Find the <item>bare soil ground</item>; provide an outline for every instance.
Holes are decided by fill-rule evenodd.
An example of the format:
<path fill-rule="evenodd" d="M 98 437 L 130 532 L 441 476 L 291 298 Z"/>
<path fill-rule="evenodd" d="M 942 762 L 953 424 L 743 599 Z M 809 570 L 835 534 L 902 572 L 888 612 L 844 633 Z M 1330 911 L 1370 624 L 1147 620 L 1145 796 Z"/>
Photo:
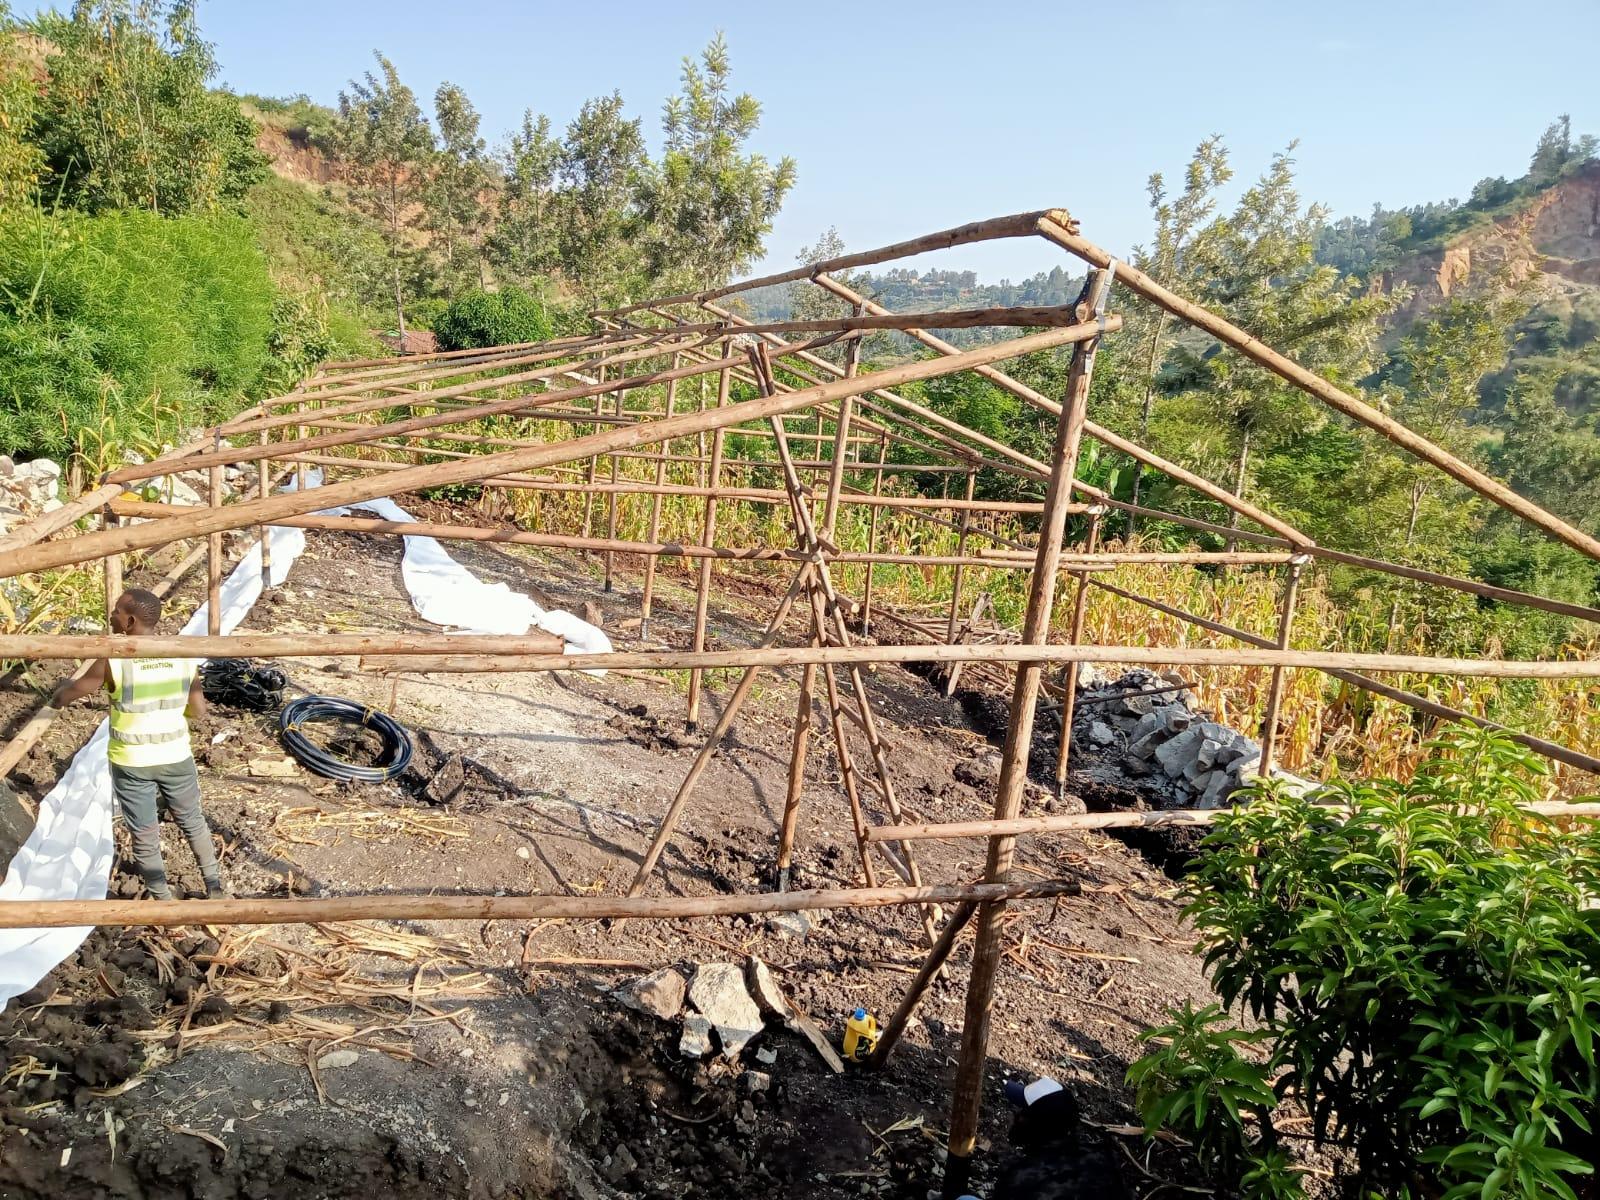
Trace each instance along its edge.
<path fill-rule="evenodd" d="M 733 1064 L 680 1058 L 677 1029 L 621 1007 L 609 990 L 658 966 L 763 958 L 791 998 L 836 1038 L 849 1009 L 893 1010 L 924 952 L 916 910 L 885 909 L 821 916 L 803 937 L 765 921 L 478 923 L 96 933 L 78 954 L 0 1016 L 0 1197 L 413 1197 L 924 1196 L 937 1185 L 970 956 L 969 932 L 885 1072 L 833 1075 L 799 1036 L 771 1027 Z M 616 893 L 626 888 L 655 827 L 733 683 L 713 678 L 698 734 L 686 728 L 682 683 L 556 675 L 410 676 L 398 685 L 356 673 L 354 660 L 288 660 L 292 691 L 344 695 L 396 713 L 418 736 L 421 763 L 462 756 L 462 784 L 444 804 L 428 800 L 418 781 L 344 786 L 293 769 L 279 777 L 275 717 L 217 707 L 195 733 L 206 808 L 237 895 L 457 892 Z M 1030 838 L 1021 845 L 1019 874 L 1081 879 L 1083 897 L 1011 907 L 994 1027 L 978 1184 L 992 1177 L 1011 1118 L 999 1092 L 1003 1079 L 1052 1074 L 1075 1092 L 1092 1122 L 1134 1125 L 1123 1072 L 1170 1003 L 1208 996 L 1167 875 L 1123 843 L 1097 835 Z M 790 754 L 796 677 L 769 675 L 703 779 L 652 889 L 659 894 L 736 893 L 768 888 Z M 1005 711 L 980 697 L 948 699 L 917 675 L 889 666 L 870 675 L 899 793 L 916 820 L 988 816 Z M 422 629 L 401 587 L 397 540 L 316 533 L 287 584 L 256 607 L 245 628 L 279 633 Z M 621 560 L 616 593 L 601 594 L 598 560 L 456 543 L 450 551 L 472 570 L 574 611 L 592 600 L 618 647 L 637 645 L 638 564 Z M 862 881 L 827 733 L 813 740 L 794 886 L 848 886 Z M 748 645 L 759 632 L 778 584 L 718 576 L 712 645 Z M 102 715 L 87 704 L 64 716 L 12 780 L 24 794 L 42 795 Z M 1174 1153 L 1119 1134 L 1114 1151 L 1136 1196 L 1172 1187 L 1188 1169 Z M 686 575 L 661 573 L 652 641 L 686 645 L 694 604 Z M 983 842 L 916 844 L 927 881 L 970 881 L 982 872 Z M 0 684 L 0 734 L 25 721 L 52 672 Z M 165 850 L 176 882 L 198 887 L 192 855 L 169 825 Z M 191 612 L 202 584 L 192 578 L 168 611 Z M 137 894 L 136 880 L 118 873 L 114 893 Z"/>

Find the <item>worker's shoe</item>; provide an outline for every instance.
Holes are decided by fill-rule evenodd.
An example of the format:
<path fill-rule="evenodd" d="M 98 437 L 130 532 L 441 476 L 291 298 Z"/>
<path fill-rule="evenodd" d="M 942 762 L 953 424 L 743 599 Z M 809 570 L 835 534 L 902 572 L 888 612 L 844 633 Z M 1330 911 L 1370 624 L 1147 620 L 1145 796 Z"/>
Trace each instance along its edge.
<path fill-rule="evenodd" d="M 206 898 L 212 900 L 233 898 L 231 893 L 225 886 L 219 878 L 206 880 Z"/>

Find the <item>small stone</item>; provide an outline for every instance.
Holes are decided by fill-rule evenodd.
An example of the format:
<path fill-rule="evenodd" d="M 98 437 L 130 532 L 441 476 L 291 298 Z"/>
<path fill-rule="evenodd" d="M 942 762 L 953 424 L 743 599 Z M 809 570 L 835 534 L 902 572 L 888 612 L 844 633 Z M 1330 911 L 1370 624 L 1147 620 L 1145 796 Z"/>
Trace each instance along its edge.
<path fill-rule="evenodd" d="M 752 1070 L 746 1070 L 741 1077 L 741 1085 L 746 1092 L 750 1094 L 766 1093 L 771 1087 L 771 1076 L 763 1072 Z"/>
<path fill-rule="evenodd" d="M 809 935 L 811 923 L 803 913 L 797 912 L 779 912 L 768 914 L 766 922 L 767 929 L 781 937 L 803 939 Z"/>
<path fill-rule="evenodd" d="M 755 1052 L 755 1057 L 757 1061 L 766 1066 L 771 1066 L 776 1064 L 779 1056 L 777 1048 L 764 1047 L 758 1048 Z"/>
<path fill-rule="evenodd" d="M 708 963 L 698 967 L 688 989 L 688 1000 L 715 1028 L 725 1057 L 733 1060 L 747 1043 L 760 1033 L 764 1027 L 761 1011 L 747 990 L 744 971 L 734 963 Z"/>
<path fill-rule="evenodd" d="M 527 846 L 519 846 L 516 850 L 516 854 L 520 859 L 527 860 L 531 859 L 531 852 Z"/>
<path fill-rule="evenodd" d="M 625 1006 L 663 1020 L 674 1020 L 683 1009 L 686 992 L 686 981 L 677 970 L 669 967 L 632 981 L 616 989 L 613 994 Z"/>
<path fill-rule="evenodd" d="M 714 1048 L 711 1039 L 712 1024 L 706 1018 L 696 1013 L 687 1013 L 684 1018 L 684 1025 L 679 1044 L 679 1052 L 682 1057 L 697 1060 L 707 1057 Z"/>
<path fill-rule="evenodd" d="M 319 1071 L 323 1071 L 341 1068 L 353 1065 L 359 1060 L 359 1053 L 353 1050 L 342 1049 L 329 1052 L 318 1058 L 317 1067 Z"/>
<path fill-rule="evenodd" d="M 1176 779 L 1184 774 L 1185 769 L 1192 761 L 1201 737 L 1197 730 L 1186 730 L 1157 747 L 1154 756 L 1170 778 Z"/>
<path fill-rule="evenodd" d="M 1186 709 L 1179 705 L 1172 705 L 1161 710 L 1165 727 L 1170 732 L 1176 733 L 1189 729 L 1193 719 L 1192 714 Z"/>
<path fill-rule="evenodd" d="M 626 1144 L 619 1144 L 609 1157 L 609 1161 L 603 1171 L 608 1182 L 617 1185 L 638 1169 L 637 1160 Z"/>
<path fill-rule="evenodd" d="M 1116 742 L 1116 733 L 1109 725 L 1102 721 L 1097 720 L 1090 723 L 1087 735 L 1088 740 L 1091 744 L 1102 747 L 1110 747 Z"/>

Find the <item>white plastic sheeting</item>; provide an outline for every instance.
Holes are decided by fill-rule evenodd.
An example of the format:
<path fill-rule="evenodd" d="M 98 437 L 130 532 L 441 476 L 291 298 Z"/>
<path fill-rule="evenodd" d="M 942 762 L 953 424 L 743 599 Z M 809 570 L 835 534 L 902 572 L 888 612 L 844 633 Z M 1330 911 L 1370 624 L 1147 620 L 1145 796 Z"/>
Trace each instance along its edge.
<path fill-rule="evenodd" d="M 103 721 L 55 786 L 42 800 L 34 829 L 14 857 L 0 886 L 0 900 L 105 899 L 113 857 L 113 802 L 107 756 L 108 726 Z M 48 972 L 77 949 L 91 929 L 76 928 L 0 930 L 0 1005 L 37 984 Z M 236 628 L 262 592 L 260 549 L 258 542 L 221 585 L 221 628 L 225 634 Z M 273 527 L 270 531 L 272 584 L 281 584 L 306 544 L 301 529 Z M 202 605 L 180 632 L 186 636 L 204 635 L 207 628 L 207 605 Z"/>
<path fill-rule="evenodd" d="M 611 642 L 602 630 L 564 610 L 546 611 L 530 597 L 502 583 L 485 583 L 452 558 L 434 537 L 406 535 L 401 576 L 416 612 L 427 622 L 467 633 L 520 635 L 535 627 L 564 638 L 568 654 L 604 654 L 612 651 Z M 343 508 L 324 510 L 331 516 L 359 509 L 369 511 L 386 521 L 411 523 L 417 519 L 386 497 Z M 599 669 L 589 674 L 604 674 Z"/>

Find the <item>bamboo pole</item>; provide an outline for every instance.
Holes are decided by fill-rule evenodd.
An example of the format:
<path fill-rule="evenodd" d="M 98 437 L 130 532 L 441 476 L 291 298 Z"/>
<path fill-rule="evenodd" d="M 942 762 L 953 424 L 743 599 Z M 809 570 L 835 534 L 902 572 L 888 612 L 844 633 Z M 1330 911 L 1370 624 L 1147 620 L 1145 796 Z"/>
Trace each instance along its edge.
<path fill-rule="evenodd" d="M 1064 666 L 1063 693 L 1060 713 L 1061 727 L 1056 766 L 1057 796 L 1065 797 L 1078 680 L 1081 664 L 1072 661 Z M 1078 644 L 1081 640 L 1086 613 L 1089 578 L 1088 573 L 1078 573 L 1076 579 L 1073 611 L 1068 636 L 1068 644 Z M 1085 541 L 1085 552 L 1090 555 L 1097 554 L 1102 511 L 1096 508 L 1090 510 L 1088 528 Z"/>
<path fill-rule="evenodd" d="M 1233 812 L 1231 807 L 1215 809 L 1178 809 L 1151 811 L 1117 811 L 1094 813 L 1060 814 L 999 820 L 981 820 L 943 823 L 909 824 L 895 828 L 877 827 L 869 832 L 869 840 L 880 840 L 891 836 L 902 840 L 951 840 L 1019 835 L 1068 833 L 1109 829 L 1210 825 Z M 1521 810 L 1531 814 L 1558 818 L 1589 819 L 1600 818 L 1600 803 L 1590 802 L 1543 801 L 1517 805 Z M 1345 805 L 1316 803 L 1331 816 L 1342 816 L 1349 811 Z"/>
<path fill-rule="evenodd" d="M 874 578 L 873 564 L 869 562 L 866 567 L 861 614 L 861 628 L 864 636 L 870 636 L 872 597 Z M 884 461 L 888 445 L 887 433 L 880 436 L 878 458 L 872 496 L 876 499 L 881 497 L 884 477 Z M 879 508 L 874 506 L 869 513 L 868 553 L 875 552 L 878 540 L 878 524 Z"/>
<path fill-rule="evenodd" d="M 840 271 L 984 240 L 1030 236 L 1045 212 L 1035 212 L 990 219 L 926 235 L 870 251 L 859 252 L 774 274 L 743 281 L 708 291 L 659 298 L 593 313 L 594 317 L 619 317 L 635 311 L 694 303 L 774 284 L 804 279 L 819 271 Z"/>
<path fill-rule="evenodd" d="M 208 535 L 207 572 L 207 631 L 210 636 L 218 636 L 221 631 L 221 588 L 223 561 L 223 538 L 220 530 Z M 222 467 L 214 463 L 209 469 L 207 501 L 211 511 L 219 510 L 222 505 Z M 222 447 L 222 438 L 219 433 L 214 439 L 216 448 Z"/>
<path fill-rule="evenodd" d="M 1285 678 L 1285 668 L 1279 666 L 1271 668 L 1271 676 L 1260 734 L 1261 744 L 1260 772 L 1270 777 L 1277 740 L 1278 715 L 1283 693 Z M 1303 560 L 1295 560 L 1286 565 L 1275 644 L 1280 649 L 1287 649 L 1290 641 Z"/>
<path fill-rule="evenodd" d="M 963 568 L 957 565 L 954 569 L 951 598 L 948 614 L 947 641 L 954 643 L 956 636 L 963 580 Z M 970 527 L 971 508 L 963 508 L 958 532 L 957 557 L 964 556 Z M 969 505 L 973 502 L 976 478 L 976 472 L 969 469 L 966 476 L 964 502 Z M 946 694 L 953 694 L 953 687 Z"/>
<path fill-rule="evenodd" d="M 649 641 L 649 626 L 652 613 L 657 556 L 651 555 L 646 558 L 641 597 L 640 642 Z M 651 494 L 649 522 L 647 540 L 653 543 L 659 539 L 661 522 L 661 492 Z M 667 471 L 666 454 L 670 449 L 670 445 L 662 444 L 662 456 L 656 466 L 654 484 L 659 489 L 665 484 Z M 666 383 L 665 416 L 670 419 L 674 414 L 678 380 L 674 379 Z M 670 360 L 673 369 L 681 365 L 681 355 L 675 352 Z"/>
<path fill-rule="evenodd" d="M 265 499 L 271 495 L 271 461 L 265 449 L 268 443 L 268 431 L 262 430 L 258 434 L 260 444 L 263 448 L 261 457 L 257 461 L 258 483 L 257 493 L 258 498 Z M 263 592 L 272 587 L 270 526 L 263 524 L 256 527 L 260 546 L 261 576 Z"/>
<path fill-rule="evenodd" d="M 1338 388 L 1208 310 L 1183 300 L 1131 265 L 1114 259 L 1106 252 L 1078 235 L 1069 216 L 1050 213 L 1038 221 L 1040 233 L 1099 269 L 1115 266 L 1118 282 L 1145 300 L 1195 325 L 1245 357 L 1362 424 L 1495 503 L 1592 558 L 1600 559 L 1600 539 L 1584 533 L 1401 424 Z"/>
<path fill-rule="evenodd" d="M 951 1200 L 965 1190 L 976 1142 L 994 990 L 1000 959 L 1000 919 L 1004 913 L 1003 902 L 984 905 L 980 910 L 962 1032 L 962 1046 L 952 1103 L 944 1191 Z M 1098 339 L 1092 339 L 1075 346 L 1055 442 L 1036 567 L 1033 573 L 1022 641 L 1034 644 L 1047 642 L 1067 505 L 1071 494 Z M 1018 815 L 1026 776 L 1042 667 L 1039 662 L 1024 662 L 1017 668 L 994 810 L 996 820 Z M 1015 841 L 1002 837 L 990 840 L 985 875 L 987 882 L 1005 882 L 1009 877 Z M 1094 311 L 1102 313 L 1110 280 L 1104 271 L 1091 275 L 1088 292 Z"/>
<path fill-rule="evenodd" d="M 123 590 L 123 560 L 121 555 L 112 554 L 106 557 L 103 563 L 104 573 L 104 612 L 107 631 L 112 628 L 111 618 L 113 610 Z M 117 518 L 108 507 L 101 510 L 101 529 L 107 529 L 115 525 Z"/>
<path fill-rule="evenodd" d="M 884 1027 L 869 1062 L 872 1069 L 881 1069 L 901 1037 L 927 988 L 939 974 L 954 948 L 957 938 L 978 910 L 975 902 L 965 901 L 953 910 L 942 931 L 907 990 L 900 1004 Z"/>
<path fill-rule="evenodd" d="M 721 484 L 722 461 L 725 442 L 725 428 L 717 428 L 713 434 L 710 458 L 706 471 L 707 494 L 704 503 L 702 526 L 702 546 L 711 547 L 715 545 L 718 510 L 717 490 Z M 696 587 L 696 604 L 691 649 L 696 652 L 704 651 L 706 634 L 713 559 L 709 556 L 700 559 Z M 691 732 L 697 728 L 703 681 L 702 672 L 691 670 L 688 687 L 686 724 Z M 732 349 L 725 356 L 730 365 L 722 370 L 719 377 L 716 405 L 719 410 L 728 405 L 730 396 Z"/>
<path fill-rule="evenodd" d="M 155 528 L 140 526 L 86 535 L 64 543 L 37 544 L 0 555 L 0 577 L 101 557 L 108 553 L 140 548 L 181 537 L 276 520 L 321 508 L 350 504 L 389 493 L 493 478 L 505 473 L 553 466 L 582 459 L 592 452 L 630 448 L 791 412 L 856 394 L 876 384 L 891 386 L 938 376 L 976 364 L 1005 359 L 1098 336 L 1100 323 L 1087 323 L 979 347 L 955 358 L 906 363 L 864 376 L 773 396 L 755 398 L 717 410 L 640 423 L 550 446 L 485 455 L 471 462 L 450 462 L 407 468 L 378 479 L 354 479 L 316 489 L 316 497 L 291 493 L 229 507 L 227 511 L 196 513 Z M 1111 315 L 1104 320 L 1108 331 L 1120 327 L 1120 318 Z M 661 381 L 659 374 L 632 376 L 628 381 Z"/>
<path fill-rule="evenodd" d="M 386 894 L 321 898 L 194 900 L 105 900 L 7 901 L 0 904 L 0 928 L 21 929 L 90 926 L 107 927 L 209 925 L 319 924 L 338 921 L 679 919 L 822 909 L 865 908 L 973 900 L 1034 900 L 1081 894 L 1081 885 L 1073 879 L 1013 884 L 833 889 L 742 895 L 644 897 L 549 895 L 510 896 Z"/>

